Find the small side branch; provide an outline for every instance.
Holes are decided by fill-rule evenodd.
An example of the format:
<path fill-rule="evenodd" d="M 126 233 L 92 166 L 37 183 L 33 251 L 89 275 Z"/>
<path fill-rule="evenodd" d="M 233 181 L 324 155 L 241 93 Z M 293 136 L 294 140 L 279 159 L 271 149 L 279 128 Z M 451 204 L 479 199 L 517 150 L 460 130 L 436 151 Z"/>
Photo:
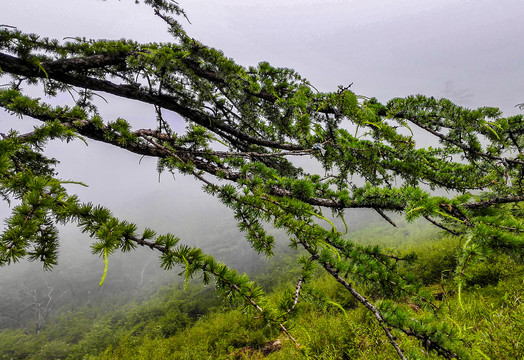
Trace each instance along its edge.
<path fill-rule="evenodd" d="M 393 226 L 396 227 L 398 227 L 394 221 L 389 217 L 379 208 L 374 208 L 375 211 L 388 222 Z"/>
<path fill-rule="evenodd" d="M 304 276 L 301 276 L 298 281 L 295 292 L 292 305 L 287 311 L 288 314 L 292 312 L 295 309 L 298 302 L 304 279 Z"/>
<path fill-rule="evenodd" d="M 456 236 L 461 235 L 461 233 L 455 231 L 437 222 L 429 217 L 430 216 L 425 215 L 424 218 L 428 221 L 432 223 L 434 225 Z"/>

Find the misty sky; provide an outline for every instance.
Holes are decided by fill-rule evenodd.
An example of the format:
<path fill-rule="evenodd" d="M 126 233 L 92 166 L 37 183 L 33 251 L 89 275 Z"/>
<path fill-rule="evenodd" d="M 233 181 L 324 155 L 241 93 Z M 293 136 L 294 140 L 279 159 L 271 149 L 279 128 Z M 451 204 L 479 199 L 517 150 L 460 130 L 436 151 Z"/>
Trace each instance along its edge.
<path fill-rule="evenodd" d="M 182 20 L 185 29 L 193 37 L 208 45 L 221 49 L 228 56 L 247 66 L 266 60 L 274 65 L 294 68 L 320 90 L 336 90 L 337 86 L 353 83 L 352 90 L 361 95 L 374 96 L 385 102 L 394 97 L 420 93 L 437 97 L 446 97 L 466 107 L 498 106 L 508 115 L 522 112 L 513 106 L 524 101 L 524 48 L 522 38 L 524 31 L 524 2 L 520 0 L 486 0 L 464 1 L 438 0 L 381 0 L 338 1 L 302 0 L 220 0 L 188 0 L 179 2 L 186 10 L 191 23 Z M 62 159 L 60 169 L 62 178 L 79 180 L 91 184 L 89 189 L 73 188 L 86 200 L 94 201 L 138 214 L 142 203 L 151 199 L 158 203 L 159 216 L 164 216 L 172 204 L 201 203 L 199 184 L 179 176 L 174 180 L 165 174 L 159 184 L 153 159 L 144 159 L 139 165 L 139 158 L 102 144 L 90 143 L 89 148 L 79 142 L 72 145 L 50 144 L 49 153 Z M 170 40 L 163 23 L 156 18 L 148 7 L 135 5 L 133 0 L 0 0 L 0 24 L 15 26 L 25 32 L 33 32 L 60 39 L 70 36 L 116 39 L 124 37 L 142 41 L 166 42 Z M 105 120 L 127 115 L 140 123 L 150 121 L 151 127 L 155 126 L 153 108 L 136 103 L 107 97 L 111 104 L 102 106 Z M 21 123 L 0 112 L 0 133 Z M 0 219 L 7 215 L 5 208 L 0 207 Z M 175 226 L 177 220 L 167 217 L 166 221 Z"/>
<path fill-rule="evenodd" d="M 191 24 L 182 21 L 189 34 L 207 44 L 223 50 L 225 54 L 245 65 L 252 65 L 264 60 L 276 65 L 294 68 L 309 79 L 318 88 L 329 90 L 354 82 L 353 89 L 360 94 L 386 100 L 393 97 L 416 93 L 447 97 L 466 106 L 499 106 L 506 112 L 515 112 L 514 105 L 524 100 L 523 64 L 524 4 L 521 0 L 486 0 L 464 1 L 440 0 L 374 0 L 346 1 L 324 0 L 223 0 L 219 1 L 188 0 L 179 2 L 187 11 Z M 60 38 L 79 35 L 96 38 L 133 38 L 139 41 L 170 41 L 162 22 L 155 18 L 147 7 L 134 5 L 134 0 L 45 0 L 1 0 L 0 24 L 16 26 L 23 30 Z"/>

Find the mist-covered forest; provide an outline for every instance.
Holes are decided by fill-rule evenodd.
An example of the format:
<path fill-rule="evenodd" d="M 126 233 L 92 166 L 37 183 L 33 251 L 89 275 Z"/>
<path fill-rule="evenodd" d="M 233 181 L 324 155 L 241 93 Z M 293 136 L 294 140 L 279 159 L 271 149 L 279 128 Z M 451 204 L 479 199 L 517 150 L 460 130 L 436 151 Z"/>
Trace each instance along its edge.
<path fill-rule="evenodd" d="M 518 0 L 501 7 L 485 2 L 458 4 L 448 1 L 346 4 L 332 1 L 226 1 L 218 3 L 160 0 L 120 1 L 50 0 L 46 2 L 5 0 L 0 13 L 0 347 L 1 359 L 524 359 L 524 189 L 524 131 L 522 69 L 518 30 L 523 28 Z"/>

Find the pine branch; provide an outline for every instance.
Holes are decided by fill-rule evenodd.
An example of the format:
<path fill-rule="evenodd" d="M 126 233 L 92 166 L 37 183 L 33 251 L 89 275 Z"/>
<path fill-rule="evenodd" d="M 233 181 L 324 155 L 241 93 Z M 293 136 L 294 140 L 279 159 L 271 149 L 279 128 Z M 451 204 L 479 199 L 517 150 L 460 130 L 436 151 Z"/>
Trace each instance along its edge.
<path fill-rule="evenodd" d="M 463 208 L 470 209 L 483 209 L 495 205 L 512 203 L 516 203 L 524 201 L 524 196 L 512 195 L 510 196 L 502 197 L 498 197 L 488 200 L 470 203 L 461 204 Z"/>
<path fill-rule="evenodd" d="M 331 265 L 322 261 L 321 264 L 324 268 L 329 273 L 334 277 L 336 281 L 343 285 L 353 296 L 356 299 L 370 311 L 376 319 L 383 330 L 392 346 L 394 347 L 400 359 L 407 359 L 403 353 L 387 325 L 382 315 L 378 309 L 368 300 L 357 291 L 345 279 L 341 277 L 336 269 Z M 301 241 L 300 242 L 303 246 L 311 255 L 314 259 L 318 260 L 319 258 L 317 254 L 307 242 Z"/>
<path fill-rule="evenodd" d="M 401 111 L 394 114 L 394 116 L 400 118 L 408 120 L 422 129 L 426 131 L 439 138 L 447 143 L 451 144 L 463 150 L 468 154 L 485 158 L 485 159 L 494 160 L 510 163 L 516 165 L 524 165 L 524 161 L 519 160 L 515 159 L 496 156 L 492 155 L 488 153 L 479 151 L 475 149 L 468 145 L 462 143 L 447 136 L 441 132 L 437 131 L 426 125 L 416 116 L 410 116 L 405 114 L 405 113 Z"/>
<path fill-rule="evenodd" d="M 102 91 L 110 94 L 151 104 L 173 111 L 189 119 L 195 123 L 211 130 L 217 129 L 233 136 L 240 141 L 272 148 L 287 150 L 302 150 L 301 146 L 276 142 L 253 137 L 244 133 L 238 129 L 224 123 L 205 113 L 180 104 L 177 98 L 168 95 L 162 94 L 157 95 L 144 91 L 137 86 L 121 85 L 116 84 L 104 79 L 99 79 L 69 72 L 62 72 L 52 68 L 46 69 L 46 73 L 42 72 L 40 68 L 32 63 L 6 54 L 0 53 L 0 67 L 3 71 L 22 76 L 34 78 L 50 79 L 76 86 L 96 91 Z"/>

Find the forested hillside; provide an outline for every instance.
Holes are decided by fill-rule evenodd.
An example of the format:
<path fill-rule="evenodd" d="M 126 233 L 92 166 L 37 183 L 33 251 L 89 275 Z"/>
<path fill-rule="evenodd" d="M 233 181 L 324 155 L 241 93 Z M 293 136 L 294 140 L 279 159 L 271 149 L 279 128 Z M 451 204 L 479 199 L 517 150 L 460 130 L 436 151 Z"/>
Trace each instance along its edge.
<path fill-rule="evenodd" d="M 0 359 L 234 359 L 289 359 L 304 358 L 327 359 L 389 359 L 395 355 L 373 320 L 356 301 L 346 296 L 344 288 L 319 271 L 313 281 L 304 288 L 290 327 L 301 346 L 298 350 L 291 340 L 240 303 L 222 297 L 211 287 L 204 287 L 197 281 L 191 282 L 186 289 L 179 283 L 171 284 L 130 303 L 130 294 L 126 292 L 82 306 L 67 306 L 58 308 L 37 334 L 33 325 L 24 330 L 15 328 L 0 331 Z M 352 234 L 359 241 L 370 245 L 380 244 L 393 250 L 399 256 L 416 253 L 416 260 L 402 271 L 415 274 L 424 285 L 424 290 L 435 297 L 434 305 L 447 324 L 464 340 L 464 351 L 473 359 L 518 359 L 524 356 L 524 305 L 522 301 L 524 266 L 522 256 L 502 255 L 490 255 L 469 272 L 460 299 L 453 275 L 461 245 L 459 240 L 434 231 L 421 223 L 409 226 L 405 224 L 395 231 L 383 226 L 363 229 Z M 292 253 L 284 251 L 286 256 L 274 259 L 251 274 L 269 294 L 270 301 L 286 306 L 280 299 L 293 296 L 289 291 L 294 276 L 301 271 L 295 264 Z M 435 310 L 405 299 L 398 304 L 414 309 L 417 317 L 436 316 Z M 418 342 L 408 341 L 401 343 L 406 352 L 416 358 L 438 358 L 421 352 Z M 376 301 L 384 300 L 387 296 L 374 287 L 365 288 L 365 294 Z"/>

